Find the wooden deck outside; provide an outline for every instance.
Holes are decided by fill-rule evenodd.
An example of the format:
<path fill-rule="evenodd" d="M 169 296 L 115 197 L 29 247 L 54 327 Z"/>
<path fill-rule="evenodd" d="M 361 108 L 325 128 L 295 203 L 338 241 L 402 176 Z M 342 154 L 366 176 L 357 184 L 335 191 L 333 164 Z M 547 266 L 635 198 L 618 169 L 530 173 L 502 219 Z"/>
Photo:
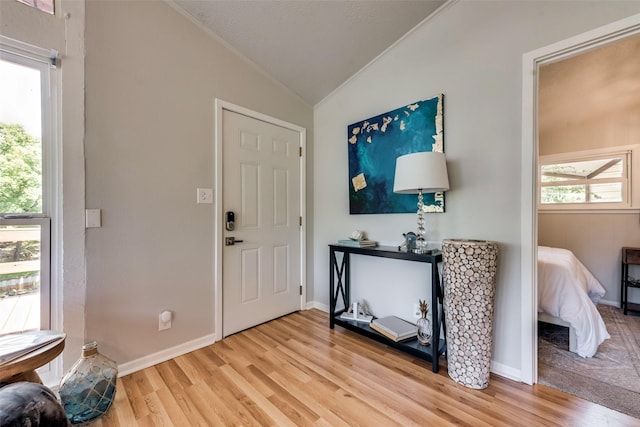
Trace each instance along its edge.
<path fill-rule="evenodd" d="M 25 294 L 0 298 L 0 335 L 12 332 L 16 332 L 24 330 L 35 329 L 40 328 L 40 292 Z"/>
<path fill-rule="evenodd" d="M 39 259 L 32 259 L 40 251 L 41 225 L 1 225 L 0 230 L 0 238 L 1 250 L 0 275 L 2 279 L 0 283 L 0 334 L 36 329 L 40 328 L 40 294 L 38 290 L 40 281 L 39 272 L 41 264 Z"/>

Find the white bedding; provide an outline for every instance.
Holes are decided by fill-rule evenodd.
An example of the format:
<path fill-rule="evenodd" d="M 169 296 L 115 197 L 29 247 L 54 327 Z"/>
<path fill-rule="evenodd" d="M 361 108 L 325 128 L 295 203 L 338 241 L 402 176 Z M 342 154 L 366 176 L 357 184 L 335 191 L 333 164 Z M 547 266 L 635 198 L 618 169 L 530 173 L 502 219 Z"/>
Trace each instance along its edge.
<path fill-rule="evenodd" d="M 606 339 L 610 338 L 603 320 L 596 308 L 596 304 L 605 294 L 606 290 L 598 281 L 574 255 L 571 251 L 564 249 L 538 246 L 538 310 L 570 323 L 576 332 L 576 353 L 583 357 L 591 357 L 596 353 L 599 345 Z"/>

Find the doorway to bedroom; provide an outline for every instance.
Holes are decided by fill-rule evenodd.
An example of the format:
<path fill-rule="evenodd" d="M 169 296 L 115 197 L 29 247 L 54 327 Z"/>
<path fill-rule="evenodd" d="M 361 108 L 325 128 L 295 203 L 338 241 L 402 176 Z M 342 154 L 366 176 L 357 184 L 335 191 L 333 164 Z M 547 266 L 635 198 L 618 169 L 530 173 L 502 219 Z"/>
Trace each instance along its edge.
<path fill-rule="evenodd" d="M 625 246 L 640 246 L 640 230 L 638 223 L 640 192 L 640 181 L 638 173 L 640 162 L 640 36 L 637 32 L 597 46 L 582 47 L 558 60 L 552 60 L 538 66 L 537 107 L 538 152 L 536 177 L 538 190 L 536 203 L 538 259 L 538 381 L 542 383 L 630 415 L 640 418 L 640 336 L 640 316 L 624 316 L 620 308 L 621 248 Z M 640 302 L 640 293 L 629 295 L 630 302 Z"/>

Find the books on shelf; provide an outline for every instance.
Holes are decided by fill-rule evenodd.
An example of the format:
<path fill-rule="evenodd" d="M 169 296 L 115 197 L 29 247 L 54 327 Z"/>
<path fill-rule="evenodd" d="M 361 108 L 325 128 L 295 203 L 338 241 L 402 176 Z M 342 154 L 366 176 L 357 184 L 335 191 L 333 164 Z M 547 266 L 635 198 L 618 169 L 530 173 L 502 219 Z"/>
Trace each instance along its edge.
<path fill-rule="evenodd" d="M 370 322 L 370 327 L 374 330 L 384 335 L 394 341 L 401 341 L 413 338 L 417 336 L 417 329 L 416 325 L 395 316 L 387 316 L 382 318 L 374 319 Z"/>
<path fill-rule="evenodd" d="M 354 247 L 374 247 L 378 246 L 378 242 L 376 241 L 368 240 L 366 239 L 364 240 L 342 239 L 337 241 L 339 245 Z"/>
<path fill-rule="evenodd" d="M 18 333 L 13 333 L 0 336 L 0 366 L 25 355 L 35 351 L 53 342 L 65 337 L 65 334 L 46 330 L 34 330 Z"/>

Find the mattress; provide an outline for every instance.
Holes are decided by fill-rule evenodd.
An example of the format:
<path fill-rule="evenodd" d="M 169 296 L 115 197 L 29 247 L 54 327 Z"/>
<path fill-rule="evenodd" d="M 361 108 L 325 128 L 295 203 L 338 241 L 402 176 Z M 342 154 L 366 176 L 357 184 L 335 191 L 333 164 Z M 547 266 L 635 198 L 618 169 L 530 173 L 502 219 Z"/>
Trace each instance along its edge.
<path fill-rule="evenodd" d="M 575 353 L 583 357 L 592 357 L 597 351 L 598 347 L 602 342 L 610 337 L 603 320 L 597 310 L 596 305 L 605 294 L 606 290 L 584 265 L 579 261 L 571 251 L 564 249 L 538 246 L 538 310 L 551 316 L 559 318 L 568 323 L 575 329 L 576 337 Z"/>

